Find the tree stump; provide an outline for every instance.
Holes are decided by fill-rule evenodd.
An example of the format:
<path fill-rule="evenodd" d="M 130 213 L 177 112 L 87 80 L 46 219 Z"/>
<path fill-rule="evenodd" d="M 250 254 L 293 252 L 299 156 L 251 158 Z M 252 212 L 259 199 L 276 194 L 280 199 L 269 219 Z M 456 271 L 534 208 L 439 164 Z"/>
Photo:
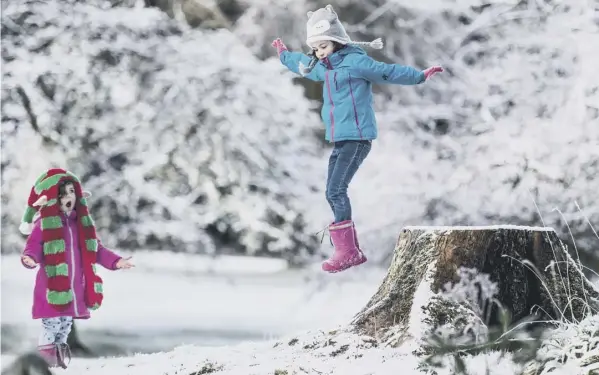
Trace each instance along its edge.
<path fill-rule="evenodd" d="M 496 285 L 495 298 L 510 312 L 515 322 L 536 313 L 538 318 L 567 321 L 580 321 L 592 309 L 596 312 L 599 307 L 599 291 L 586 279 L 578 262 L 572 259 L 552 228 L 507 226 L 467 227 L 405 227 L 399 236 L 388 272 L 378 290 L 363 309 L 353 319 L 350 326 L 352 330 L 375 337 L 388 336 L 392 330 L 395 342 L 387 342 L 388 345 L 397 345 L 409 338 L 419 339 L 442 325 L 450 324 L 461 329 L 468 326 L 480 324 L 492 325 L 497 323 L 497 311 L 491 311 L 489 322 L 481 322 L 480 316 L 462 303 L 453 303 L 438 296 L 444 285 L 458 282 L 458 271 L 462 267 L 473 269 L 488 276 Z"/>

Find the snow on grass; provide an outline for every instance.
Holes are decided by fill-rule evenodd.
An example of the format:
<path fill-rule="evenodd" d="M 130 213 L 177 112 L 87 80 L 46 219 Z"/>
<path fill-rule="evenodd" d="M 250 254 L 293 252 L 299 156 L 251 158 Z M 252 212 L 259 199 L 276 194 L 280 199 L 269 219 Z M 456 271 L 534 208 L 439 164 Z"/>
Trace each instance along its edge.
<path fill-rule="evenodd" d="M 556 230 L 554 228 L 548 227 L 527 226 L 519 225 L 515 225 L 501 224 L 501 225 L 461 226 L 407 226 L 403 228 L 406 230 L 416 230 L 439 231 L 464 230 L 497 230 L 499 229 L 512 230 L 541 231 L 546 232 L 551 232 Z"/>
<path fill-rule="evenodd" d="M 205 348 L 189 346 L 180 347 L 170 352 L 122 358 L 91 360 L 77 360 L 66 370 L 54 370 L 55 374 L 76 374 L 97 375 L 102 374 L 137 375 L 144 374 L 183 375 L 210 373 L 210 368 L 221 374 L 237 374 L 241 375 L 260 374 L 328 374 L 332 373 L 347 374 L 389 373 L 403 367 L 414 368 L 417 364 L 413 357 L 398 355 L 396 350 L 382 349 L 372 349 L 362 350 L 360 346 L 366 346 L 370 344 L 357 341 L 355 337 L 340 337 L 333 337 L 340 340 L 340 346 L 323 343 L 321 347 L 303 349 L 302 345 L 311 345 L 311 339 L 306 340 L 290 338 L 288 342 L 281 343 L 271 342 L 258 344 L 247 343 L 225 348 Z M 352 348 L 337 354 L 340 348 L 351 344 Z"/>
<path fill-rule="evenodd" d="M 139 354 L 129 357 L 89 359 L 75 358 L 68 369 L 55 369 L 54 374 L 102 375 L 106 374 L 135 375 L 159 374 L 164 375 L 190 375 L 214 373 L 232 375 L 315 374 L 374 375 L 399 374 L 406 375 L 425 374 L 419 370 L 420 359 L 410 353 L 410 344 L 399 348 L 381 347 L 373 338 L 361 336 L 341 330 L 319 331 L 314 330 L 260 343 L 250 342 L 224 347 L 181 346 L 171 351 L 151 354 Z M 510 354 L 494 351 L 480 355 L 463 357 L 469 375 L 521 375 L 523 366 L 514 363 Z M 551 375 L 582 375 L 581 369 L 571 362 L 557 368 Z M 438 375 L 447 375 L 454 374 L 449 367 L 436 370 Z M 9 357 L 4 356 L 2 366 L 6 367 Z"/>
<path fill-rule="evenodd" d="M 387 347 L 378 347 L 376 341 L 368 337 L 363 337 L 343 331 L 307 331 L 298 336 L 288 335 L 284 339 L 258 343 L 249 342 L 227 347 L 217 347 L 180 346 L 172 351 L 152 354 L 139 354 L 131 357 L 115 358 L 85 359 L 76 358 L 67 370 L 55 369 L 54 374 L 102 375 L 107 374 L 130 375 L 145 375 L 149 374 L 176 375 L 206 374 L 210 373 L 238 375 L 344 374 L 348 375 L 387 374 L 421 374 L 417 369 L 420 361 L 407 350 Z M 510 375 L 515 373 L 509 359 L 501 358 L 496 352 L 488 355 L 472 358 L 467 361 L 472 374 Z M 449 372 L 441 370 L 437 375 L 449 375 Z M 488 365 L 490 372 L 483 371 Z"/>
<path fill-rule="evenodd" d="M 550 336 L 546 338 L 538 353 L 539 361 L 544 364 L 543 371 L 538 375 L 553 374 L 583 375 L 592 374 L 592 371 L 599 373 L 599 315 L 591 315 L 584 319 L 578 324 L 558 324 L 556 329 L 552 331 Z"/>

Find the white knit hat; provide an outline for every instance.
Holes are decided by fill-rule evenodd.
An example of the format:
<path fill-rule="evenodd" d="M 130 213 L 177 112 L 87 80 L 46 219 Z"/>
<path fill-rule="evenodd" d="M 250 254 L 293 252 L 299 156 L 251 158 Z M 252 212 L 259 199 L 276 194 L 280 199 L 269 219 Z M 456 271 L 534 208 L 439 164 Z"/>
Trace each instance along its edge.
<path fill-rule="evenodd" d="M 355 42 L 350 39 L 345 30 L 332 6 L 329 3 L 325 8 L 321 8 L 315 11 L 311 11 L 307 12 L 308 19 L 306 27 L 307 27 L 307 38 L 306 42 L 311 49 L 313 43 L 321 41 L 333 41 L 345 45 L 349 44 L 356 45 L 362 45 L 369 46 L 376 49 L 383 49 L 382 39 L 378 38 L 371 42 Z"/>

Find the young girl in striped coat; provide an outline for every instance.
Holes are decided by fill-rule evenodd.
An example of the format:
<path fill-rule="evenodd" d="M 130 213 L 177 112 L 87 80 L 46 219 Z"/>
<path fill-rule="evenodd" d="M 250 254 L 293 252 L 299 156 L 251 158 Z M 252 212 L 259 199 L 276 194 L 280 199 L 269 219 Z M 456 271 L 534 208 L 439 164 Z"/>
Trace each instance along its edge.
<path fill-rule="evenodd" d="M 110 270 L 134 267 L 128 258 L 122 258 L 103 246 L 98 239 L 93 221 L 88 209 L 87 198 L 90 194 L 83 192 L 79 179 L 72 173 L 63 169 L 51 169 L 39 176 L 32 188 L 20 228 L 22 234 L 29 234 L 21 259 L 22 263 L 26 268 L 33 269 L 39 265 L 33 295 L 32 319 L 41 319 L 42 329 L 38 344 L 38 352 L 51 367 L 67 367 L 66 358 L 71 358 L 67 340 L 74 319 L 90 319 L 90 311 L 99 308 L 103 299 L 102 281 L 96 270 L 96 263 Z M 36 215 L 40 216 L 34 221 Z"/>

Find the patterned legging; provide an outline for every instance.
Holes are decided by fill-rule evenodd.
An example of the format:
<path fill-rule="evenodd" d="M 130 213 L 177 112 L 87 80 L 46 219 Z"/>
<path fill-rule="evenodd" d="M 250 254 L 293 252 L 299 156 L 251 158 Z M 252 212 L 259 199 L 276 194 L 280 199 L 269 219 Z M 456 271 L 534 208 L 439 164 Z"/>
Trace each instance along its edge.
<path fill-rule="evenodd" d="M 39 339 L 39 346 L 47 345 L 55 343 L 59 344 L 67 342 L 67 337 L 71 330 L 73 321 L 72 317 L 64 316 L 66 317 L 45 318 L 41 319 L 43 329 Z"/>

